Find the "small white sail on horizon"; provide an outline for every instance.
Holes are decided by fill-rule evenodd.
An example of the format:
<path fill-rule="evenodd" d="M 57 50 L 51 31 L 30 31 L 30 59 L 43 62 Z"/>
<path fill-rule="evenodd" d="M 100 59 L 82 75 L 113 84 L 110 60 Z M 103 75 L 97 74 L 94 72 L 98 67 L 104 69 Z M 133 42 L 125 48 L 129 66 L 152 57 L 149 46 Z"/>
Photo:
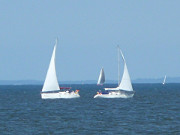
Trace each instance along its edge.
<path fill-rule="evenodd" d="M 56 41 L 52 55 L 51 59 L 47 73 L 45 81 L 43 87 L 42 92 L 44 92 L 53 91 L 60 90 L 60 86 L 59 86 L 56 73 L 55 60 L 56 51 L 57 43 L 57 38 Z"/>
<path fill-rule="evenodd" d="M 165 76 L 162 84 L 164 85 L 166 82 L 166 74 Z"/>
<path fill-rule="evenodd" d="M 103 85 L 105 81 L 105 75 L 103 67 L 100 72 L 99 78 L 97 84 L 98 85 Z"/>

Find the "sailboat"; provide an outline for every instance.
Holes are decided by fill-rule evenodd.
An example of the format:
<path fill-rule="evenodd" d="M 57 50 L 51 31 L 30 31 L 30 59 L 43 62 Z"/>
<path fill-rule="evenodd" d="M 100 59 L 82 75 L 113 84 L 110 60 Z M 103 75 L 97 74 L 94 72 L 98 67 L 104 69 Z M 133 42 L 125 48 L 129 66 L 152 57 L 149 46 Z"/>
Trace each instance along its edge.
<path fill-rule="evenodd" d="M 97 84 L 98 85 L 103 85 L 103 84 L 105 81 L 105 75 L 104 70 L 105 69 L 101 68 L 99 78 Z"/>
<path fill-rule="evenodd" d="M 79 90 L 74 91 L 70 92 L 69 93 L 70 88 L 68 89 L 64 88 L 67 90 L 65 91 L 60 91 L 61 89 L 58 83 L 58 79 L 57 79 L 55 63 L 55 58 L 57 43 L 57 38 L 56 41 L 52 55 L 51 59 L 47 73 L 45 81 L 42 89 L 41 96 L 42 99 L 48 99 L 65 98 L 76 98 L 80 97 L 79 92 L 78 94 Z"/>
<path fill-rule="evenodd" d="M 164 85 L 166 82 L 166 74 L 165 76 L 162 84 Z"/>
<path fill-rule="evenodd" d="M 118 72 L 119 74 L 119 54 L 121 53 L 122 58 L 124 63 L 124 70 L 123 75 L 121 81 L 121 82 L 118 81 L 118 85 L 119 83 L 118 87 L 114 88 L 105 88 L 105 91 L 107 92 L 97 92 L 97 94 L 93 97 L 96 98 L 126 98 L 133 97 L 134 95 L 134 93 L 131 81 L 127 67 L 125 59 L 123 54 L 119 47 L 118 48 Z M 119 78 L 119 76 L 121 75 L 118 74 L 118 78 Z M 118 79 L 119 81 L 121 79 L 119 79 Z"/>

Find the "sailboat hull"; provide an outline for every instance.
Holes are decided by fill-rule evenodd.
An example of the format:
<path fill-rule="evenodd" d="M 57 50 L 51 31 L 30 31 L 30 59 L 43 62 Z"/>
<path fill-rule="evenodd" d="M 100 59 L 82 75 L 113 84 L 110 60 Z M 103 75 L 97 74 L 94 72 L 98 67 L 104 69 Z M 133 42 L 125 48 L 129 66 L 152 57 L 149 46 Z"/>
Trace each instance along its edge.
<path fill-rule="evenodd" d="M 62 98 L 66 99 L 71 98 L 79 98 L 80 97 L 79 93 L 70 92 L 72 93 L 66 92 L 59 92 L 57 93 L 41 93 L 41 98 L 44 99 L 55 99 Z"/>
<path fill-rule="evenodd" d="M 93 97 L 96 98 L 130 98 L 134 96 L 134 93 L 127 93 L 129 94 L 125 93 L 115 92 L 111 92 L 107 94 L 98 94 Z"/>

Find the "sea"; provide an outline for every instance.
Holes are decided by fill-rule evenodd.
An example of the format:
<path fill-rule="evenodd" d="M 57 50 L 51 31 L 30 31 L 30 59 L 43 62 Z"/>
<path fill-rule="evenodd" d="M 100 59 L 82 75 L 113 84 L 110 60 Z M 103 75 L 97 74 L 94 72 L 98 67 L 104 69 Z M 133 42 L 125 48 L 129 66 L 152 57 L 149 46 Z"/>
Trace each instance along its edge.
<path fill-rule="evenodd" d="M 79 89 L 81 98 L 75 99 L 48 99 L 44 100 L 39 96 L 43 85 L 0 85 L 0 135 L 149 135 L 180 135 L 180 84 L 170 84 L 132 84 L 135 91 L 134 97 L 125 99 L 121 98 L 117 99 L 93 99 L 94 96 L 99 89 L 103 90 L 103 87 L 115 87 L 118 85 L 112 84 L 105 84 L 105 86 L 98 86 L 94 84 L 65 84 L 60 86 L 67 87 L 72 87 L 72 89 Z"/>

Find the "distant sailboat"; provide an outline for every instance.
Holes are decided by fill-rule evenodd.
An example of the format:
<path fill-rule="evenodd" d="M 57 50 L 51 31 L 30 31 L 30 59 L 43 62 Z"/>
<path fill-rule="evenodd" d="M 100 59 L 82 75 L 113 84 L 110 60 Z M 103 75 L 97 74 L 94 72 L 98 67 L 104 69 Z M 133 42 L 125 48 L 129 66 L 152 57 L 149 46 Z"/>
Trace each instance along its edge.
<path fill-rule="evenodd" d="M 123 59 L 124 63 L 124 70 L 121 82 L 120 84 L 118 80 L 118 84 L 119 83 L 118 87 L 114 88 L 106 88 L 104 89 L 108 92 L 103 93 L 99 93 L 98 91 L 97 95 L 94 96 L 94 98 L 124 98 L 133 97 L 134 93 L 132 86 L 130 77 L 128 71 L 125 59 L 123 54 L 122 51 L 120 51 L 120 49 L 118 46 L 118 53 L 120 53 L 121 52 L 121 55 Z M 118 67 L 119 68 L 119 65 L 118 63 Z M 118 71 L 120 70 L 118 69 Z M 119 57 L 119 54 L 118 55 Z M 119 60 L 118 61 L 119 63 Z"/>
<path fill-rule="evenodd" d="M 99 78 L 97 84 L 98 85 L 103 85 L 104 81 L 105 83 L 105 78 L 104 69 L 102 68 L 100 72 Z"/>
<path fill-rule="evenodd" d="M 166 74 L 165 76 L 162 84 L 164 85 L 166 82 Z"/>
<path fill-rule="evenodd" d="M 45 81 L 42 89 L 41 96 L 42 99 L 46 99 L 51 98 L 51 99 L 58 98 L 75 98 L 80 97 L 78 93 L 78 89 L 76 92 L 71 92 L 71 93 L 68 91 L 60 91 L 60 89 L 57 78 L 56 73 L 55 60 L 55 56 L 57 44 L 57 38 L 56 41 L 52 55 L 51 59 L 47 73 Z"/>

